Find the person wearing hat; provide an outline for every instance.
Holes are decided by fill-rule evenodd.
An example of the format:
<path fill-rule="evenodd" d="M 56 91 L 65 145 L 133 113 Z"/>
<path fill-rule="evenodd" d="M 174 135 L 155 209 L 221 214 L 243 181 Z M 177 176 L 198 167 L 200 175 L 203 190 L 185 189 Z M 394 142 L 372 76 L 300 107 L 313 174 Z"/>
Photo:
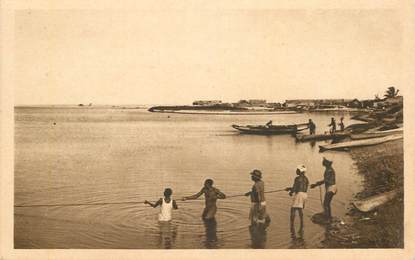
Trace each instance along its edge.
<path fill-rule="evenodd" d="M 345 127 L 343 120 L 344 120 L 344 117 L 341 117 L 340 119 L 340 123 L 338 124 L 340 128 L 341 131 L 344 131 Z"/>
<path fill-rule="evenodd" d="M 254 183 L 250 192 L 245 193 L 245 196 L 250 196 L 251 200 L 251 207 L 250 211 L 249 218 L 251 222 L 251 226 L 261 226 L 265 229 L 269 224 L 271 220 L 269 216 L 267 215 L 266 210 L 266 206 L 264 190 L 264 183 L 262 180 L 262 172 L 256 169 L 250 173 L 251 179 Z"/>
<path fill-rule="evenodd" d="M 217 199 L 225 199 L 226 197 L 227 196 L 218 189 L 214 187 L 213 186 L 213 181 L 212 179 L 208 179 L 204 181 L 204 186 L 198 193 L 191 196 L 185 197 L 182 198 L 183 201 L 188 200 L 193 200 L 199 198 L 203 193 L 205 197 L 205 206 L 204 210 L 202 214 L 202 218 L 204 221 L 213 220 L 214 220 L 217 209 L 216 203 Z"/>
<path fill-rule="evenodd" d="M 331 202 L 333 198 L 333 197 L 337 192 L 335 173 L 334 168 L 333 170 L 332 164 L 333 162 L 323 157 L 323 159 L 322 163 L 325 168 L 324 176 L 324 180 L 316 182 L 315 184 L 310 185 L 311 190 L 312 189 L 323 184 L 325 184 L 325 190 L 326 190 L 323 204 L 325 216 L 328 220 L 331 220 L 332 216 L 331 211 Z"/>
<path fill-rule="evenodd" d="M 305 206 L 305 202 L 307 198 L 307 193 L 309 182 L 308 178 L 305 175 L 306 171 L 306 167 L 303 165 L 299 165 L 296 170 L 297 177 L 295 178 L 293 186 L 286 188 L 286 191 L 289 191 L 289 195 L 291 196 L 294 194 L 293 200 L 291 208 L 290 225 L 291 237 L 296 238 L 294 223 L 295 217 L 295 212 L 298 211 L 300 219 L 300 226 L 299 235 L 301 239 L 304 233 L 303 210 Z"/>

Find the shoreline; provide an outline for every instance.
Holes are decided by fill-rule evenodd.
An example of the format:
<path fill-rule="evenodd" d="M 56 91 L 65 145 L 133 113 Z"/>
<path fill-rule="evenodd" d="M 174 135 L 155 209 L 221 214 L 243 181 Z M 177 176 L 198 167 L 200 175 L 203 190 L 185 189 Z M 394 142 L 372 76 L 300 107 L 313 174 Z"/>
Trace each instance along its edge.
<path fill-rule="evenodd" d="M 220 111 L 214 110 L 201 110 L 203 111 L 197 110 L 153 110 L 148 112 L 157 113 L 161 113 L 184 114 L 207 115 L 261 115 L 284 114 L 290 114 L 313 113 L 337 113 L 341 112 L 354 113 L 366 113 L 370 111 L 364 110 L 324 110 L 314 110 L 310 111 L 304 110 L 305 111 L 285 110 L 280 110 L 274 111 L 276 110 L 266 111 L 235 111 L 235 112 L 227 110 Z"/>
<path fill-rule="evenodd" d="M 182 111 L 167 110 L 164 110 L 160 111 L 151 111 L 149 112 L 158 113 L 164 113 L 181 114 L 202 115 L 262 115 L 283 114 L 298 114 L 301 112 L 291 111 L 272 111 L 268 112 L 260 111 L 255 112 L 241 111 L 236 112 L 228 111 L 224 111 L 216 112 L 218 111 L 213 112 L 207 111 L 209 110 L 203 111 L 186 111 L 182 110 Z"/>
<path fill-rule="evenodd" d="M 359 212 L 352 205 L 345 216 L 341 216 L 342 222 L 332 223 L 328 225 L 328 230 L 326 239 L 322 241 L 322 248 L 404 248 L 404 211 L 403 196 L 404 192 L 403 179 L 403 140 L 399 140 L 375 146 L 358 148 L 351 151 L 351 155 L 358 170 L 358 174 L 363 176 L 363 187 L 361 191 L 356 194 L 354 199 L 358 200 L 393 190 L 397 191 L 397 196 L 390 201 L 367 213 Z"/>

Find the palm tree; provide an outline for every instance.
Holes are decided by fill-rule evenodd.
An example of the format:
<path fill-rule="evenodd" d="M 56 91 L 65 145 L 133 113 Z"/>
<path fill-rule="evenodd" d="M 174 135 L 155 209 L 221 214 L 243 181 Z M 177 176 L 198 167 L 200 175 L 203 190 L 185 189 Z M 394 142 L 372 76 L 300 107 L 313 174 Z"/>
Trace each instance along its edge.
<path fill-rule="evenodd" d="M 395 89 L 395 88 L 396 87 L 392 86 L 387 89 L 385 94 L 384 95 L 385 98 L 392 98 L 397 96 L 399 91 L 399 89 Z"/>

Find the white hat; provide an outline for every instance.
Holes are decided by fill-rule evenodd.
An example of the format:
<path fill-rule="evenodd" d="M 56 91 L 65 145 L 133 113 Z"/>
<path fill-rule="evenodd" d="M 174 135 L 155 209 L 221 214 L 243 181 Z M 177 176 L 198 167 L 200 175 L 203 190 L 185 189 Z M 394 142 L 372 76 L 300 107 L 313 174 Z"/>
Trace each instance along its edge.
<path fill-rule="evenodd" d="M 307 169 L 306 168 L 304 165 L 299 165 L 298 167 L 297 165 L 297 170 L 298 170 L 303 173 L 305 173 Z"/>

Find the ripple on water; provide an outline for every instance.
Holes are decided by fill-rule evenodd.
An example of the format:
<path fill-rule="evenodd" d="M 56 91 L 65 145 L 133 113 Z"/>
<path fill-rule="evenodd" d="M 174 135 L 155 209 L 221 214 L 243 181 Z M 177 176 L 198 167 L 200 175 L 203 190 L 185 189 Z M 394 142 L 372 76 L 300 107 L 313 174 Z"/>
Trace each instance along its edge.
<path fill-rule="evenodd" d="M 202 221 L 201 216 L 204 206 L 204 201 L 178 202 L 180 209 L 173 212 L 173 220 L 171 224 L 171 231 L 167 232 L 160 225 L 157 220 L 159 208 L 154 209 L 145 205 L 138 204 L 114 205 L 100 205 L 76 207 L 76 208 L 61 207 L 38 209 L 30 213 L 43 218 L 47 218 L 59 221 L 82 224 L 95 226 L 95 228 L 86 229 L 82 236 L 93 244 L 94 241 L 106 247 L 119 243 L 129 237 L 133 240 L 142 238 L 137 237 L 137 233 L 143 233 L 147 242 L 141 245 L 151 248 L 156 248 L 160 246 L 160 239 L 166 237 L 166 233 L 172 232 L 181 237 L 197 238 L 191 243 L 203 243 L 195 246 L 209 247 L 218 247 L 231 248 L 249 244 L 254 241 L 250 235 L 248 215 L 251 203 L 248 198 L 235 198 L 231 199 L 218 201 L 218 209 L 216 217 L 217 222 L 214 227 L 208 226 Z M 292 245 L 288 231 L 288 223 L 291 200 L 286 194 L 282 193 L 267 197 L 267 210 L 272 220 L 271 225 L 267 232 L 267 243 L 263 245 L 274 248 L 290 247 L 299 245 Z M 304 213 L 305 217 L 306 231 L 310 230 L 307 237 L 310 241 L 315 240 L 323 235 L 324 229 L 315 229 L 308 219 L 315 213 L 321 212 L 320 198 L 309 197 Z M 196 245 L 188 244 L 187 246 L 168 239 L 169 243 L 165 247 L 179 247 L 186 248 Z M 24 214 L 28 209 L 20 209 L 18 214 Z M 67 214 L 75 210 L 76 214 Z M 137 247 L 134 243 L 130 247 Z M 130 245 L 126 241 L 124 245 Z"/>

